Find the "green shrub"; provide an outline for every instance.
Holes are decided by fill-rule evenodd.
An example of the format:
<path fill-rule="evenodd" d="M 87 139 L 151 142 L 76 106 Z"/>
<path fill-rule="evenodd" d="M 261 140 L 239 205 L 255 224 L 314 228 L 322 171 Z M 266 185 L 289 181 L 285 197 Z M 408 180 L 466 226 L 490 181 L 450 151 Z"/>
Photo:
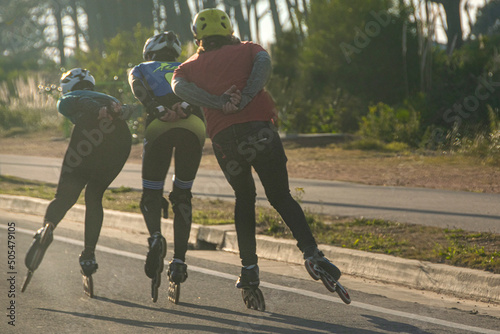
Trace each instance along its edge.
<path fill-rule="evenodd" d="M 360 134 L 367 138 L 380 140 L 386 143 L 397 142 L 405 143 L 415 147 L 420 141 L 419 134 L 420 130 L 419 113 L 409 108 L 403 108 L 395 109 L 383 103 L 379 103 L 369 107 L 369 113 L 361 119 L 360 126 Z"/>
<path fill-rule="evenodd" d="M 409 145 L 407 143 L 397 142 L 392 142 L 385 145 L 384 146 L 384 150 L 386 151 L 395 152 L 399 152 L 406 151 L 409 149 Z"/>
<path fill-rule="evenodd" d="M 377 139 L 371 138 L 364 138 L 362 139 L 350 142 L 346 144 L 345 144 L 344 148 L 349 149 L 370 150 L 383 150 L 384 146 L 384 143 Z"/>

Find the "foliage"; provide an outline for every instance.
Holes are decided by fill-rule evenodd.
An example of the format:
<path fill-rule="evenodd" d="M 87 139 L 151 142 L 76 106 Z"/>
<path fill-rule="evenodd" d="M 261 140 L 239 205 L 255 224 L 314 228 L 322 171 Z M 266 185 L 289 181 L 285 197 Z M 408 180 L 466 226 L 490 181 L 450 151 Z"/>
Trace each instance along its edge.
<path fill-rule="evenodd" d="M 57 126 L 59 122 L 59 118 L 55 108 L 56 98 L 50 94 L 46 94 L 44 90 L 40 90 L 43 85 L 38 83 L 42 81 L 43 76 L 40 74 L 25 78 L 21 77 L 10 81 L 10 85 L 6 82 L 0 83 L 0 133 L 4 136 L 9 136 L 28 131 L 34 131 Z"/>
<path fill-rule="evenodd" d="M 128 70 L 142 61 L 142 51 L 144 42 L 154 34 L 152 28 L 146 28 L 138 24 L 133 31 L 124 31 L 119 33 L 113 38 L 104 41 L 104 49 L 101 53 L 97 48 L 87 52 L 80 51 L 75 55 L 76 66 L 87 68 L 96 79 L 96 89 L 105 93 L 116 97 L 125 103 L 131 103 L 135 101 L 128 85 Z"/>
<path fill-rule="evenodd" d="M 357 149 L 366 151 L 391 152 L 404 152 L 409 150 L 410 146 L 406 143 L 394 141 L 395 142 L 384 143 L 378 139 L 372 138 L 361 138 L 363 139 L 353 141 L 344 145 L 344 149 L 352 149 L 350 150 Z"/>
<path fill-rule="evenodd" d="M 383 103 L 378 104 L 370 107 L 368 115 L 362 117 L 360 127 L 360 134 L 367 138 L 378 139 L 388 143 L 397 141 L 406 143 L 415 146 L 420 142 L 419 127 L 419 113 L 409 108 L 403 108 L 395 109 Z"/>
<path fill-rule="evenodd" d="M 498 45 L 500 45 L 500 35 L 485 36 L 477 40 L 467 43 L 450 57 L 443 51 L 436 49 L 433 56 L 433 84 L 432 89 L 427 95 L 426 111 L 422 113 L 422 120 L 424 127 L 433 124 L 450 130 L 455 126 L 459 127 L 461 132 L 465 129 L 483 130 L 487 128 L 489 120 L 487 105 L 491 106 L 495 110 L 500 108 L 500 98 L 498 84 L 500 80 L 500 64 L 498 56 Z"/>
<path fill-rule="evenodd" d="M 406 21 L 406 8 L 393 7 L 391 1 L 356 1 L 348 4 L 341 1 L 333 1 L 317 0 L 311 2 L 311 10 L 308 22 L 308 29 L 309 35 L 304 47 L 303 64 L 305 84 L 313 98 L 340 87 L 368 102 L 379 102 L 392 103 L 405 98 L 407 84 L 404 80 L 404 66 L 401 54 L 402 44 L 402 26 Z M 416 38 L 410 26 L 407 38 L 408 55 L 416 54 Z M 407 60 L 409 70 L 415 71 L 416 57 Z"/>
<path fill-rule="evenodd" d="M 286 132 L 352 132 L 357 130 L 359 118 L 368 111 L 368 105 L 382 101 L 390 104 L 399 102 L 408 97 L 407 94 L 416 90 L 418 73 L 417 45 L 414 24 L 407 21 L 407 7 L 393 7 L 391 1 L 356 1 L 348 4 L 341 1 L 314 0 L 310 2 L 310 8 L 307 21 L 308 35 L 304 40 L 299 39 L 300 33 L 292 31 L 284 34 L 277 42 L 273 49 L 274 69 L 273 77 L 269 87 L 278 104 Z M 407 68 L 401 55 L 402 43 L 401 33 L 403 24 L 409 25 L 407 41 L 408 56 L 406 60 Z"/>
<path fill-rule="evenodd" d="M 455 126 L 452 130 L 448 131 L 446 136 L 440 143 L 440 148 L 445 149 L 449 151 L 478 157 L 486 163 L 497 166 L 500 161 L 500 118 L 498 115 L 498 108 L 495 112 L 490 106 L 487 106 L 489 117 L 489 124 L 485 127 L 472 129 L 464 128 L 462 132 L 459 127 Z"/>

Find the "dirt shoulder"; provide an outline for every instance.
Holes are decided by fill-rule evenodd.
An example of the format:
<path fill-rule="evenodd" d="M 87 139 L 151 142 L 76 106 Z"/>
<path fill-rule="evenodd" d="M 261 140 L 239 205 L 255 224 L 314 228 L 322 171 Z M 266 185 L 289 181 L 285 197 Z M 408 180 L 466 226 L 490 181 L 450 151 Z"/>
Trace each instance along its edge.
<path fill-rule="evenodd" d="M 288 169 L 290 177 L 354 182 L 371 185 L 415 187 L 493 193 L 500 193 L 500 166 L 486 165 L 476 158 L 461 155 L 439 154 L 402 154 L 343 149 L 338 145 L 333 144 L 316 147 L 310 147 L 293 140 L 285 140 L 284 144 L 288 158 Z M 54 133 L 40 133 L 7 138 L 1 138 L 0 154 L 14 154 L 53 157 L 62 157 L 66 151 L 68 140 L 62 140 Z M 219 169 L 218 165 L 212 151 L 210 140 L 207 140 L 200 168 L 205 169 Z M 141 163 L 142 143 L 133 147 L 128 162 Z"/>

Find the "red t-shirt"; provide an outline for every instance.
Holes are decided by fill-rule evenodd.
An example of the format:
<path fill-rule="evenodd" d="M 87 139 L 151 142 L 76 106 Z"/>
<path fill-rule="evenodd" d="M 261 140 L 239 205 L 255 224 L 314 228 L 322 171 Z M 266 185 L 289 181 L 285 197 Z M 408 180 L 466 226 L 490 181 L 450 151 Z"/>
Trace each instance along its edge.
<path fill-rule="evenodd" d="M 226 45 L 216 50 L 194 55 L 176 69 L 174 75 L 180 77 L 195 84 L 209 93 L 215 95 L 220 96 L 234 84 L 239 90 L 243 90 L 251 73 L 255 56 L 259 51 L 265 51 L 260 45 L 249 42 L 244 42 L 234 45 Z M 204 108 L 205 115 L 207 123 L 207 131 L 210 138 L 212 138 L 220 131 L 234 124 L 243 123 L 251 121 L 268 121 L 272 119 L 274 115 L 274 103 L 269 93 L 263 89 L 252 99 L 244 109 L 234 114 L 224 115 L 221 109 Z"/>

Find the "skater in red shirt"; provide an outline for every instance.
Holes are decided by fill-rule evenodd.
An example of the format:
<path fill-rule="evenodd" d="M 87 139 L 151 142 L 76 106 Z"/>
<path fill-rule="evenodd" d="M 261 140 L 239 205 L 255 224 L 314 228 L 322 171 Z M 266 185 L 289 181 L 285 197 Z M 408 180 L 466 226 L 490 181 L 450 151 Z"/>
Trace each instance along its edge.
<path fill-rule="evenodd" d="M 242 265 L 241 274 L 236 284 L 239 289 L 257 288 L 260 282 L 257 262 L 255 228 L 256 224 L 255 213 L 256 190 L 252 173 L 252 166 L 260 178 L 269 202 L 279 213 L 292 232 L 298 247 L 303 253 L 307 268 L 313 278 L 319 279 L 321 273 L 328 273 L 333 281 L 331 287 L 335 292 L 337 282 L 341 275 L 340 270 L 328 260 L 319 249 L 307 223 L 303 210 L 290 194 L 288 176 L 286 165 L 287 159 L 279 136 L 273 124 L 276 115 L 274 102 L 264 87 L 272 71 L 270 56 L 262 46 L 251 42 L 242 42 L 234 36 L 230 19 L 224 11 L 217 9 L 207 9 L 198 13 L 193 22 L 193 33 L 199 47 L 196 53 L 175 70 L 172 85 L 175 94 L 190 103 L 203 107 L 207 124 L 207 132 L 212 141 L 214 151 L 220 166 L 235 193 L 235 222 Z"/>

